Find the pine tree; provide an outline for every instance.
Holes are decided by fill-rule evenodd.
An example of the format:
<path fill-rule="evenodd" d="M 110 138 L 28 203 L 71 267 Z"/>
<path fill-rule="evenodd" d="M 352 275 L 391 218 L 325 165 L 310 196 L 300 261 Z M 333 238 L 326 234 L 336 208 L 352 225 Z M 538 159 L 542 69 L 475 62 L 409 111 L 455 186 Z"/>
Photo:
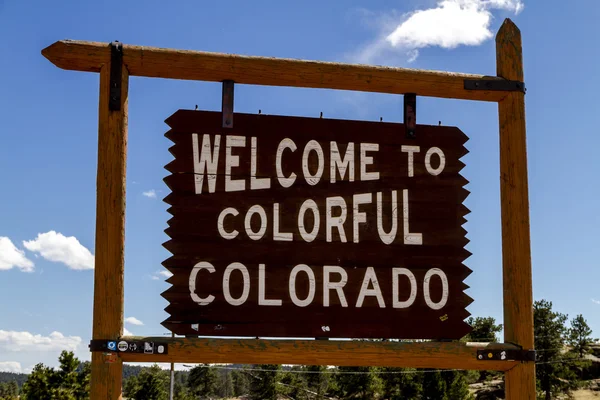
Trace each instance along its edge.
<path fill-rule="evenodd" d="M 380 378 L 378 377 L 376 368 L 370 367 L 339 367 L 338 370 L 339 374 L 336 375 L 339 394 L 344 398 L 350 398 L 362 400 L 372 399 L 377 397 L 382 392 L 383 384 Z"/>
<path fill-rule="evenodd" d="M 252 399 L 261 400 L 276 400 L 280 390 L 278 383 L 281 377 L 281 367 L 278 365 L 273 365 L 265 364 L 256 366 L 257 371 L 252 371 L 251 375 L 252 379 L 250 381 L 250 395 Z"/>
<path fill-rule="evenodd" d="M 571 327 L 568 332 L 568 338 L 567 343 L 571 346 L 574 353 L 578 354 L 579 358 L 583 358 L 585 354 L 589 353 L 590 349 L 590 345 L 595 341 L 591 337 L 592 331 L 581 313 L 571 321 Z"/>
<path fill-rule="evenodd" d="M 568 356 L 564 353 L 566 329 L 565 324 L 567 316 L 552 310 L 552 302 L 544 300 L 534 302 L 534 322 L 535 348 L 537 352 L 537 357 L 536 374 L 539 389 L 544 393 L 546 400 L 552 399 L 552 395 L 568 391 L 576 385 L 576 377 L 573 372 L 568 369 L 567 365 L 563 362 Z"/>
<path fill-rule="evenodd" d="M 243 396 L 249 394 L 249 378 L 246 372 L 242 370 L 233 370 L 231 376 L 232 376 L 233 384 L 234 395 L 237 397 Z"/>
<path fill-rule="evenodd" d="M 430 400 L 455 400 L 453 399 L 449 399 L 447 395 L 447 387 L 446 382 L 443 378 L 440 371 L 433 372 L 428 372 L 424 373 L 423 380 L 423 399 Z"/>
<path fill-rule="evenodd" d="M 328 392 L 330 381 L 330 373 L 324 373 L 328 370 L 326 366 L 311 365 L 306 367 L 306 369 L 309 373 L 307 375 L 306 380 L 307 378 L 308 389 L 316 393 L 315 399 L 320 400 L 324 399 L 324 395 Z"/>
<path fill-rule="evenodd" d="M 142 369 L 137 377 L 133 376 L 128 379 L 125 383 L 124 392 L 125 396 L 134 400 L 167 400 L 168 396 L 168 390 L 169 380 L 167 372 L 163 370 L 156 364 L 151 367 Z"/>
<path fill-rule="evenodd" d="M 216 371 L 207 364 L 203 364 L 195 367 L 189 373 L 187 384 L 189 389 L 194 395 L 204 397 L 214 396 L 217 390 L 218 378 Z"/>
<path fill-rule="evenodd" d="M 470 317 L 466 322 L 472 327 L 472 331 L 465 337 L 464 341 L 487 342 L 497 342 L 497 333 L 501 332 L 502 328 L 502 324 L 496 324 L 494 317 L 475 317 L 477 318 Z M 490 373 L 491 372 L 485 371 L 479 371 L 479 380 L 483 382 Z"/>
<path fill-rule="evenodd" d="M 422 389 L 422 374 L 415 369 L 403 368 L 387 367 L 382 369 L 382 373 L 381 378 L 383 382 L 383 398 L 391 400 L 417 400 L 421 399 Z"/>
<path fill-rule="evenodd" d="M 311 393 L 308 388 L 307 376 L 298 372 L 304 371 L 306 367 L 300 366 L 295 366 L 289 371 L 282 374 L 281 383 L 283 385 L 282 392 L 288 396 L 296 400 L 307 400 L 312 398 L 309 394 Z"/>

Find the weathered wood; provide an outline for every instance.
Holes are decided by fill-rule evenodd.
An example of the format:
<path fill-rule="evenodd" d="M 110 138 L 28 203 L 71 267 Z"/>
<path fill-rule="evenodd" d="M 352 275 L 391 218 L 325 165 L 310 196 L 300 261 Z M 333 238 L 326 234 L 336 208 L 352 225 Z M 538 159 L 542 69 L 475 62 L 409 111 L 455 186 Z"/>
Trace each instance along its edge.
<path fill-rule="evenodd" d="M 504 312 L 504 334 L 505 342 L 515 343 L 526 349 L 534 349 L 532 279 L 530 241 L 525 111 L 524 93 L 515 92 L 508 95 L 499 104 L 500 145 L 501 201 Z M 496 37 L 497 55 L 497 74 L 506 79 L 523 81 L 523 67 L 521 33 L 511 20 L 506 19 Z M 506 372 L 506 400 L 536 399 L 535 365 L 532 361 L 518 366 Z"/>
<path fill-rule="evenodd" d="M 162 337 L 144 338 L 125 337 L 124 340 L 141 340 L 164 343 L 168 343 L 168 354 L 164 355 L 155 354 L 119 353 L 120 358 L 125 362 L 225 363 L 248 364 L 290 364 L 313 365 L 358 366 L 390 366 L 395 367 L 490 370 L 507 371 L 519 363 L 514 361 L 482 361 L 477 359 L 477 349 L 500 349 L 509 350 L 518 349 L 514 345 L 502 343 L 427 342 L 368 341 L 332 340 L 282 340 L 238 339 L 182 338 L 166 338 Z"/>
<path fill-rule="evenodd" d="M 506 91 L 464 90 L 464 79 L 487 80 L 500 78 L 480 75 L 376 66 L 249 56 L 137 46 L 124 44 L 123 49 L 124 62 L 132 76 L 139 76 L 220 82 L 226 80 L 232 80 L 237 83 L 246 84 L 336 89 L 396 94 L 415 93 L 420 96 L 488 101 L 499 101 L 506 96 Z M 65 40 L 56 42 L 43 50 L 42 55 L 62 69 L 92 72 L 99 72 L 102 65 L 109 63 L 110 55 L 108 43 Z"/>
<path fill-rule="evenodd" d="M 128 82 L 129 78 L 126 67 L 122 67 L 122 90 L 120 111 L 109 111 L 110 77 L 110 62 L 102 66 L 100 74 L 99 127 L 98 150 L 96 228 L 93 320 L 93 339 L 107 339 L 116 338 L 122 335 L 124 302 L 124 272 L 125 208 L 128 100 Z M 121 399 L 122 362 L 107 363 L 102 352 L 93 352 L 92 357 L 91 381 L 90 396 L 91 400 L 112 400 Z"/>
<path fill-rule="evenodd" d="M 458 128 L 420 125 L 416 138 L 406 139 L 405 124 L 246 114 L 235 114 L 233 128 L 223 129 L 220 112 L 179 110 L 165 121 L 172 129 L 165 134 L 175 144 L 168 150 L 176 157 L 165 168 L 172 173 L 164 180 L 172 191 L 165 199 L 173 216 L 166 232 L 172 238 L 163 245 L 174 255 L 163 264 L 175 275 L 168 280 L 173 286 L 162 294 L 170 302 L 166 310 L 171 315 L 163 324 L 178 334 L 225 336 L 406 338 L 411 339 L 459 339 L 471 329 L 463 320 L 470 314 L 465 309 L 473 300 L 466 295 L 463 280 L 472 272 L 462 262 L 471 254 L 463 248 L 468 242 L 463 225 L 468 210 L 462 203 L 468 193 L 463 187 L 467 182 L 460 174 L 467 137 Z M 328 286 L 326 265 L 344 269 L 343 295 Z M 353 223 L 355 194 L 366 194 L 372 198 L 359 206 L 366 216 L 359 228 Z M 363 297 L 364 279 L 371 270 L 376 275 L 380 296 Z M 315 203 L 319 226 L 311 211 L 306 219 L 300 218 L 306 199 Z M 410 225 L 411 232 L 419 232 L 419 244 L 407 242 L 403 229 Z M 264 220 L 256 216 L 246 221 L 245 215 L 253 206 L 265 211 Z M 240 271 L 227 275 L 226 268 L 234 262 L 243 264 L 247 279 Z M 384 243 L 380 223 L 387 233 L 396 225 L 393 238 Z M 209 263 L 214 272 L 195 270 L 197 263 Z M 432 269 L 443 272 L 446 286 L 439 277 L 429 278 Z M 326 199 L 335 197 L 342 204 L 329 209 Z M 237 211 L 220 221 L 221 212 L 232 207 Z M 232 191 L 227 179 L 239 180 L 239 190 Z M 294 183 L 284 184 L 278 178 L 296 175 Z M 342 173 L 333 159 L 349 162 Z M 393 275 L 400 268 L 409 269 L 410 275 Z M 256 179 L 267 180 L 262 187 L 252 187 Z M 305 231 L 311 231 L 316 226 L 316 233 L 307 241 Z M 339 221 L 338 228 L 327 230 L 327 224 Z M 363 145 L 370 150 L 368 163 L 363 154 Z M 259 237 L 250 237 L 251 233 L 260 231 L 262 226 L 265 232 Z M 363 174 L 365 170 L 378 175 L 366 179 Z M 227 150 L 230 138 L 239 146 Z M 235 237 L 225 237 L 223 232 L 239 232 Z M 335 271 L 332 281 L 340 281 L 342 275 Z M 295 150 L 279 147 L 284 140 Z M 231 298 L 244 298 L 239 304 L 232 304 Z M 440 308 L 431 307 L 431 301 L 441 303 Z M 237 159 L 233 163 L 227 154 L 234 154 Z M 299 264 L 304 269 L 293 273 Z M 320 175 L 316 180 L 306 175 Z"/>

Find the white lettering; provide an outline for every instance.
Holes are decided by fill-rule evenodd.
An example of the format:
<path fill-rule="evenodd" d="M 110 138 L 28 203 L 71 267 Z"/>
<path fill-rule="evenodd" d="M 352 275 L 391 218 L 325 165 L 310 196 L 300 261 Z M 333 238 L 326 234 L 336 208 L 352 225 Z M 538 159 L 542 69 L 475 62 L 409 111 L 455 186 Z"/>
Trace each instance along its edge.
<path fill-rule="evenodd" d="M 353 197 L 353 239 L 354 243 L 359 243 L 359 223 L 366 223 L 366 213 L 358 211 L 361 204 L 368 204 L 372 202 L 372 193 L 365 193 L 363 194 L 355 194 Z"/>
<path fill-rule="evenodd" d="M 443 152 L 440 148 L 436 147 L 431 147 L 427 152 L 425 158 L 425 165 L 428 173 L 434 176 L 439 175 L 443 170 L 445 166 L 445 156 Z M 431 157 L 434 153 L 438 155 L 439 159 L 439 163 L 438 167 L 434 169 L 431 164 Z"/>
<path fill-rule="evenodd" d="M 283 151 L 288 147 L 293 153 L 297 148 L 295 144 L 291 139 L 287 138 L 281 141 L 278 147 L 276 155 L 276 170 L 279 183 L 282 187 L 287 188 L 291 186 L 295 182 L 296 178 L 296 173 L 291 173 L 287 178 L 283 175 L 282 164 L 281 166 Z"/>
<path fill-rule="evenodd" d="M 266 299 L 265 264 L 259 264 L 259 297 L 258 304 L 268 306 L 282 306 L 282 299 Z"/>
<path fill-rule="evenodd" d="M 292 269 L 289 280 L 289 292 L 292 302 L 296 305 L 300 307 L 305 307 L 311 304 L 314 298 L 316 290 L 316 284 L 315 277 L 314 273 L 311 268 L 303 264 L 299 264 Z M 309 282 L 309 292 L 307 296 L 304 300 L 300 300 L 297 296 L 296 289 L 296 280 L 298 272 L 303 272 L 307 274 Z"/>
<path fill-rule="evenodd" d="M 215 298 L 212 294 L 204 298 L 200 298 L 195 292 L 196 288 L 196 282 L 198 273 L 201 269 L 205 269 L 209 271 L 209 273 L 214 273 L 215 269 L 213 265 L 207 262 L 198 262 L 193 268 L 190 274 L 189 281 L 189 285 L 190 295 L 193 301 L 199 305 L 203 306 L 211 303 Z"/>
<path fill-rule="evenodd" d="M 408 177 L 413 177 L 414 175 L 414 153 L 416 152 L 420 152 L 420 147 L 418 146 L 414 146 L 402 145 L 401 147 L 401 151 L 403 152 L 407 152 L 408 154 Z"/>
<path fill-rule="evenodd" d="M 267 216 L 265 211 L 262 206 L 258 205 L 253 205 L 247 212 L 245 218 L 245 230 L 249 238 L 253 240 L 257 240 L 261 239 L 264 235 L 266 231 L 267 225 Z M 260 227 L 258 231 L 254 232 L 251 227 L 251 219 L 254 214 L 258 214 L 260 218 Z"/>
<path fill-rule="evenodd" d="M 368 267 L 365 273 L 364 277 L 357 301 L 356 306 L 357 308 L 361 308 L 363 304 L 365 296 L 375 296 L 377 299 L 380 308 L 385 308 L 385 304 L 381 290 L 379 285 L 378 280 L 373 267 Z M 369 289 L 369 284 L 373 284 L 373 288 Z"/>
<path fill-rule="evenodd" d="M 225 174 L 225 191 L 228 192 L 245 190 L 245 179 L 232 179 L 232 167 L 239 167 L 239 155 L 232 155 L 232 147 L 245 147 L 246 143 L 246 138 L 243 136 L 236 136 L 226 135 L 226 151 Z"/>
<path fill-rule="evenodd" d="M 343 225 L 345 222 L 347 215 L 347 205 L 345 201 L 342 197 L 327 197 L 326 200 L 326 242 L 332 242 L 332 228 L 337 228 L 340 237 L 340 241 L 345 243 L 347 241 Z M 332 207 L 339 207 L 341 211 L 339 216 L 334 217 Z"/>
<path fill-rule="evenodd" d="M 336 183 L 336 167 L 340 174 L 340 180 L 344 180 L 347 169 L 349 173 L 348 180 L 353 183 L 355 174 L 354 165 L 354 143 L 352 142 L 348 143 L 343 160 L 341 158 L 336 141 L 330 141 L 330 183 Z"/>
<path fill-rule="evenodd" d="M 398 225 L 397 210 L 398 206 L 397 199 L 397 191 L 393 189 L 392 194 L 392 201 L 391 205 L 392 213 L 392 225 L 389 232 L 385 232 L 383 225 L 383 209 L 382 192 L 377 192 L 377 227 L 380 238 L 384 244 L 388 245 L 392 243 L 396 237 Z"/>
<path fill-rule="evenodd" d="M 250 289 L 250 279 L 248 271 L 246 267 L 242 264 L 238 262 L 234 262 L 227 267 L 224 272 L 223 279 L 223 294 L 226 301 L 230 304 L 234 306 L 238 306 L 243 304 L 247 299 L 249 295 Z M 243 290 L 241 295 L 239 298 L 235 299 L 231 296 L 230 291 L 230 277 L 231 273 L 236 270 L 242 272 L 243 282 Z"/>
<path fill-rule="evenodd" d="M 428 270 L 424 278 L 424 296 L 426 304 L 433 310 L 438 310 L 444 307 L 446 304 L 449 294 L 447 277 L 443 271 L 437 268 L 432 269 Z M 430 280 L 435 274 L 441 279 L 442 285 L 442 296 L 439 302 L 435 303 L 431 300 L 430 289 Z"/>
<path fill-rule="evenodd" d="M 219 215 L 217 224 L 218 230 L 221 236 L 222 237 L 229 240 L 235 238 L 239 232 L 235 229 L 230 232 L 227 232 L 224 227 L 224 220 L 227 215 L 237 216 L 239 213 L 235 208 L 230 207 L 223 210 Z"/>
<path fill-rule="evenodd" d="M 256 178 L 257 170 L 257 138 L 252 136 L 251 141 L 251 166 L 250 187 L 252 190 L 259 189 L 269 189 L 271 186 L 271 181 L 270 177 L 264 178 Z"/>
<path fill-rule="evenodd" d="M 210 134 L 203 134 L 202 149 L 199 153 L 198 142 L 198 134 L 192 133 L 195 186 L 195 194 L 201 194 L 206 170 L 207 174 L 209 193 L 214 193 L 216 186 L 217 169 L 220 143 L 220 135 L 216 135 L 213 151 L 211 156 Z"/>
<path fill-rule="evenodd" d="M 316 185 L 320 180 L 324 170 L 324 153 L 319 143 L 315 140 L 310 140 L 306 145 L 304 149 L 302 160 L 302 166 L 303 172 L 306 182 L 310 185 Z M 317 172 L 312 176 L 309 169 L 309 156 L 311 151 L 313 151 L 317 154 L 318 162 Z"/>
<path fill-rule="evenodd" d="M 407 308 L 411 306 L 414 302 L 416 298 L 418 286 L 414 274 L 409 270 L 405 268 L 393 268 L 392 271 L 393 298 L 393 308 Z M 411 289 L 409 298 L 405 301 L 399 301 L 399 275 L 404 275 L 409 278 Z"/>
<path fill-rule="evenodd" d="M 403 189 L 403 220 L 404 240 L 404 244 L 411 245 L 422 245 L 422 233 L 410 233 L 409 224 L 409 198 L 408 189 Z"/>
<path fill-rule="evenodd" d="M 367 172 L 366 169 L 367 165 L 373 164 L 373 157 L 367 155 L 367 151 L 379 151 L 379 143 L 360 143 L 360 150 L 361 151 L 360 158 L 360 171 L 361 181 L 374 180 L 379 180 L 379 172 Z"/>
<path fill-rule="evenodd" d="M 318 208 L 316 203 L 312 200 L 308 199 L 301 205 L 298 216 L 298 227 L 302 238 L 307 242 L 312 242 L 316 237 L 319 230 L 320 224 L 320 217 Z M 305 219 L 305 214 L 308 209 L 313 213 L 314 219 L 313 229 L 310 233 L 306 231 L 306 228 L 304 223 Z"/>
<path fill-rule="evenodd" d="M 323 266 L 323 307 L 329 307 L 330 303 L 329 291 L 332 289 L 335 289 L 338 295 L 342 307 L 348 307 L 348 306 L 343 290 L 343 288 L 346 284 L 348 280 L 347 274 L 345 270 L 338 266 Z M 336 282 L 330 282 L 330 273 L 338 273 L 341 277 L 340 281 Z"/>
<path fill-rule="evenodd" d="M 279 203 L 274 203 L 273 208 L 273 235 L 274 241 L 293 241 L 293 235 L 291 232 L 285 233 L 280 231 L 280 224 L 279 207 Z"/>

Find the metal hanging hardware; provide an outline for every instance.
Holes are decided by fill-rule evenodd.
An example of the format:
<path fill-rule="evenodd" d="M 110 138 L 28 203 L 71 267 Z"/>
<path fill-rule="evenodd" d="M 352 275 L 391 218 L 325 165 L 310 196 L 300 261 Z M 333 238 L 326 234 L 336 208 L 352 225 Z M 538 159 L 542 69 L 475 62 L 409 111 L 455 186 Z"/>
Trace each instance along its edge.
<path fill-rule="evenodd" d="M 89 346 L 88 346 L 91 352 L 101 352 L 106 353 L 110 352 L 117 353 L 130 353 L 153 354 L 165 355 L 168 354 L 168 343 L 142 340 L 126 340 L 118 339 L 116 340 L 102 339 L 91 340 Z"/>
<path fill-rule="evenodd" d="M 524 82 L 501 79 L 478 80 L 464 79 L 464 89 L 469 90 L 477 90 L 500 91 L 519 91 L 525 93 L 526 91 Z"/>
<path fill-rule="evenodd" d="M 222 118 L 223 116 L 222 124 L 223 128 L 232 128 L 233 126 L 234 95 L 234 81 L 230 80 L 224 80 L 222 87 Z"/>
<path fill-rule="evenodd" d="M 115 41 L 110 44 L 111 51 L 110 72 L 110 79 L 109 108 L 110 111 L 121 111 L 122 82 L 123 47 L 121 42 Z"/>
<path fill-rule="evenodd" d="M 412 139 L 416 138 L 416 93 L 405 93 L 404 96 L 404 123 L 406 130 L 406 137 Z"/>
<path fill-rule="evenodd" d="M 477 350 L 477 359 L 484 361 L 525 361 L 532 362 L 536 361 L 536 350 L 513 350 L 491 349 L 483 349 L 481 350 Z"/>

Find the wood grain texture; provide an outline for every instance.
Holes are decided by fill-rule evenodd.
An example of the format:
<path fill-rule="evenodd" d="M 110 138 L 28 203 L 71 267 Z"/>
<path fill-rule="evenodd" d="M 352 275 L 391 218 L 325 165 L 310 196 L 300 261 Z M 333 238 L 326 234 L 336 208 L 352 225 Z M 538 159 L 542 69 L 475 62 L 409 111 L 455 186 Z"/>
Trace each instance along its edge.
<path fill-rule="evenodd" d="M 336 89 L 396 94 L 415 93 L 419 96 L 426 96 L 487 101 L 500 101 L 507 93 L 499 91 L 464 90 L 464 79 L 487 80 L 500 78 L 480 75 L 376 66 L 250 56 L 170 49 L 123 44 L 124 62 L 132 76 L 138 76 L 220 82 L 224 80 L 232 80 L 239 84 L 246 84 Z M 92 72 L 98 72 L 103 64 L 108 64 L 110 59 L 109 43 L 63 40 L 55 43 L 42 50 L 42 54 L 55 65 L 63 69 Z"/>
<path fill-rule="evenodd" d="M 175 275 L 167 280 L 173 285 L 161 295 L 170 302 L 166 310 L 171 316 L 162 324 L 177 334 L 211 336 L 326 337 L 434 339 L 458 339 L 471 329 L 463 320 L 470 315 L 466 308 L 473 300 L 463 292 L 468 287 L 462 282 L 472 271 L 462 263 L 470 254 L 464 247 L 468 242 L 463 225 L 468 210 L 462 203 L 469 193 L 463 187 L 469 182 L 459 174 L 465 165 L 459 159 L 466 154 L 466 135 L 457 128 L 419 125 L 416 139 L 407 139 L 404 124 L 245 114 L 235 114 L 233 128 L 222 129 L 221 112 L 180 110 L 166 120 L 171 129 L 164 135 L 175 143 L 169 150 L 175 158 L 165 167 L 171 174 L 164 179 L 172 192 L 164 200 L 171 206 L 167 211 L 173 215 L 165 232 L 172 238 L 163 245 L 174 255 L 162 264 Z M 299 218 L 301 206 L 308 198 L 319 207 L 320 229 L 309 243 L 303 239 Z M 344 287 L 345 302 L 335 293 L 326 301 L 326 265 L 342 267 L 348 279 Z M 266 225 L 263 237 L 251 239 L 246 228 L 245 212 L 258 205 L 265 210 Z M 404 213 L 403 198 L 393 199 L 392 190 L 401 196 L 407 189 L 410 230 L 423 234 L 422 245 L 409 245 L 404 242 L 402 215 L 392 216 Z M 403 274 L 395 285 L 393 268 L 407 268 L 413 274 L 416 297 L 408 308 L 393 308 L 395 287 L 403 300 L 410 298 L 411 281 Z M 347 216 L 340 229 L 327 234 L 326 221 L 330 215 L 340 215 L 342 208 L 327 209 L 326 197 L 342 198 Z M 335 182 L 331 182 L 331 158 L 345 157 L 354 145 L 354 180 L 350 181 L 350 167 L 342 179 L 334 167 Z M 448 301 L 440 310 L 429 307 L 425 295 L 425 280 L 433 301 L 441 301 L 444 290 L 441 279 L 427 279 L 432 267 L 442 271 L 448 279 Z M 379 146 L 367 171 L 377 171 L 379 179 L 361 180 L 362 143 L 374 143 Z M 358 231 L 354 228 L 352 204 L 357 193 L 372 193 L 372 203 L 360 205 L 367 218 Z M 370 296 L 359 302 L 363 278 L 371 268 L 376 274 L 382 297 Z M 195 294 L 204 298 L 216 296 L 210 304 L 197 304 L 190 294 L 190 274 L 198 262 L 209 262 L 215 273 L 199 272 L 193 280 Z M 226 139 L 233 135 L 246 144 L 230 151 L 239 159 L 231 170 L 227 170 Z M 210 175 L 196 169 L 201 152 L 219 156 Z M 397 238 L 385 245 L 379 232 L 378 212 L 386 232 L 390 230 L 393 218 L 398 222 Z M 427 169 L 440 167 L 440 160 L 426 162 L 429 148 L 439 148 L 443 153 L 444 170 L 436 176 Z M 239 271 L 229 277 L 224 271 L 233 262 L 242 263 L 249 275 L 246 281 Z M 323 149 L 323 159 L 303 156 L 305 147 L 312 143 Z M 243 304 L 232 306 L 224 293 L 225 280 L 233 297 L 247 296 Z M 252 176 L 271 180 L 269 188 L 251 190 Z M 226 178 L 243 181 L 246 191 L 227 191 Z M 269 306 L 259 304 L 261 282 L 267 299 L 281 300 L 281 305 Z M 227 207 L 234 207 L 241 214 L 228 217 L 220 225 L 218 217 Z M 282 187 L 277 177 L 297 174 L 292 187 Z M 322 175 L 318 182 L 305 180 L 303 170 L 315 175 L 321 165 Z M 411 165 L 403 146 L 419 146 Z M 293 141 L 296 151 L 279 151 L 283 139 Z M 299 299 L 311 298 L 310 304 L 300 307 L 293 302 L 292 287 Z M 237 237 L 226 239 L 217 230 L 221 226 L 228 232 L 239 231 Z M 291 273 L 300 264 L 306 265 L 313 275 Z M 275 227 L 276 214 L 280 232 L 288 232 L 290 241 L 275 240 L 282 237 Z M 250 219 L 251 231 L 260 231 L 260 218 Z M 316 220 L 310 213 L 304 229 L 312 230 Z M 276 166 L 282 153 L 281 170 Z M 380 191 L 381 205 L 375 199 Z M 217 139 L 221 145 L 215 153 Z M 361 241 L 353 242 L 358 233 Z M 260 265 L 264 265 L 262 281 Z"/>
<path fill-rule="evenodd" d="M 128 337 L 123 340 L 141 340 L 164 343 L 168 343 L 168 355 L 151 354 L 119 353 L 120 358 L 125 362 L 224 363 L 249 364 L 289 364 L 312 365 L 361 366 L 383 366 L 414 368 L 467 369 L 507 371 L 519 363 L 515 361 L 482 361 L 477 359 L 477 349 L 501 349 L 508 350 L 517 349 L 515 345 L 500 343 L 427 342 L 368 341 L 314 340 L 212 339 L 204 338 L 166 338 L 162 337 L 146 338 Z"/>
<path fill-rule="evenodd" d="M 93 321 L 93 339 L 109 339 L 121 336 L 123 327 L 124 291 L 125 191 L 126 179 L 127 130 L 128 114 L 128 82 L 129 78 L 126 67 L 122 67 L 122 94 L 120 111 L 109 111 L 110 75 L 110 64 L 105 64 L 100 72 L 99 128 L 98 147 L 96 225 Z M 90 392 L 91 400 L 112 400 L 121 399 L 122 365 L 120 360 L 114 363 L 106 363 L 102 352 L 93 352 L 92 357 L 91 384 Z"/>
<path fill-rule="evenodd" d="M 526 349 L 534 349 L 532 280 L 530 238 L 525 110 L 524 93 L 515 92 L 506 96 L 499 104 L 500 145 L 501 201 L 504 307 L 504 341 L 519 345 Z M 513 22 L 507 18 L 496 36 L 497 56 L 497 74 L 507 79 L 523 81 L 523 67 L 521 33 Z M 536 399 L 535 382 L 535 363 L 528 362 L 506 373 L 506 400 Z"/>

